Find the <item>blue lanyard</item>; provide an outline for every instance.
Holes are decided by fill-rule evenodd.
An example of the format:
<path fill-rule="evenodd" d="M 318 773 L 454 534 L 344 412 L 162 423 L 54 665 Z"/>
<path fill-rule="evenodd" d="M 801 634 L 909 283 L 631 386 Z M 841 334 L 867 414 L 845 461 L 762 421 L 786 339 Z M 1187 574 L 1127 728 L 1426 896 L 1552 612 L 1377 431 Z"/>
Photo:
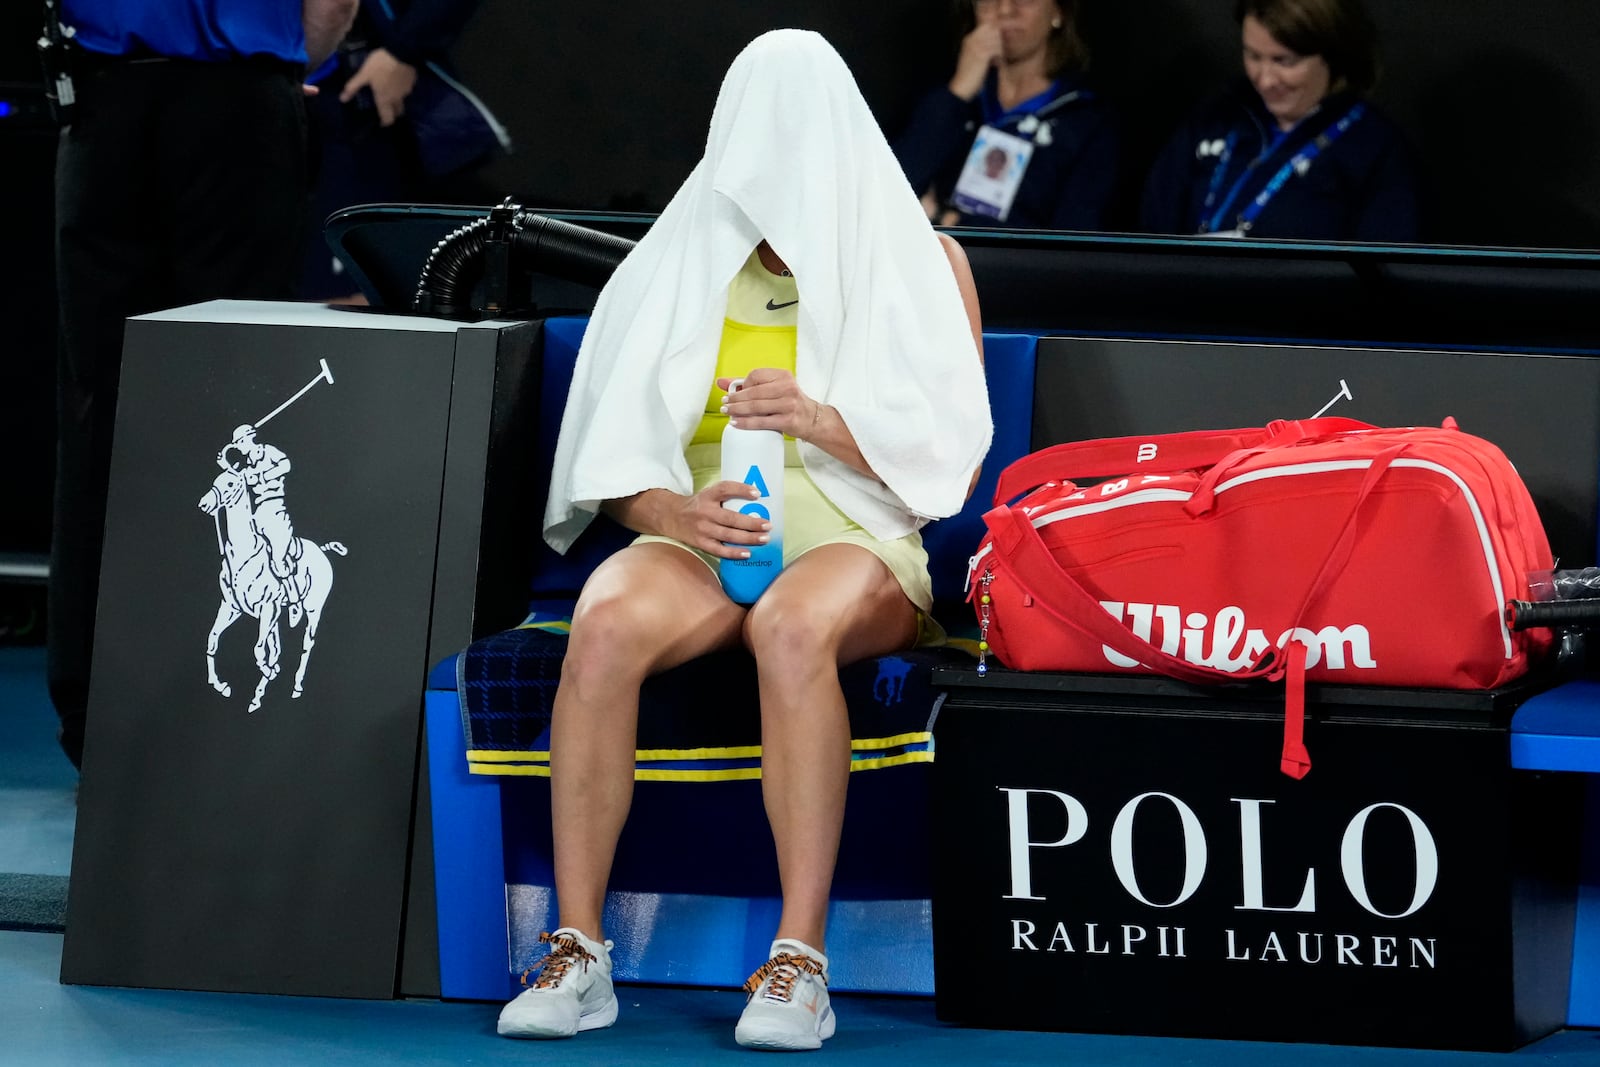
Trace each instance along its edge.
<path fill-rule="evenodd" d="M 1053 81 L 1048 88 L 1021 102 L 1009 110 L 1002 110 L 996 93 L 991 93 L 987 78 L 980 92 L 980 102 L 985 124 L 998 128 L 1007 121 L 1017 121 L 1029 114 L 1035 113 L 1052 101 L 1052 96 L 1058 89 L 1059 81 Z"/>
<path fill-rule="evenodd" d="M 1242 232 L 1248 232 L 1267 205 L 1293 175 L 1305 173 L 1314 161 L 1364 114 L 1364 105 L 1358 101 L 1334 125 L 1315 137 L 1302 150 L 1281 166 L 1264 187 L 1237 216 L 1236 227 Z M 1216 232 L 1224 228 L 1224 219 L 1237 198 L 1241 188 L 1252 172 L 1253 164 L 1240 176 L 1219 208 L 1209 215 L 1201 230 L 1202 234 Z M 1204 210 L 1211 212 L 1224 173 L 1237 139 L 1237 133 L 1231 133 L 1213 172 Z M 1268 158 L 1287 136 L 1287 132 L 1279 134 L 1262 158 Z"/>
<path fill-rule="evenodd" d="M 1203 222 L 1200 232 L 1204 233 L 1213 231 L 1218 217 L 1223 214 L 1237 196 L 1239 188 L 1250 173 L 1248 166 L 1230 191 L 1221 211 L 1212 212 L 1214 205 L 1238 139 L 1238 131 L 1230 131 L 1220 154 L 1213 168 L 1203 209 L 1207 221 Z M 1276 139 L 1271 147 L 1276 148 Z"/>

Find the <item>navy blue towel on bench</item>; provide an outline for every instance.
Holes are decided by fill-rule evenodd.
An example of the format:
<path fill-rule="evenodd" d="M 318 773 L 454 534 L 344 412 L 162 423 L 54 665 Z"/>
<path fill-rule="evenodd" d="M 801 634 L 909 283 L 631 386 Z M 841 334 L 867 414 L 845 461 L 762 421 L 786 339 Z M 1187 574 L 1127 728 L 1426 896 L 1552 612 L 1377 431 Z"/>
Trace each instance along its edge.
<path fill-rule="evenodd" d="M 647 679 L 641 691 L 636 780 L 719 781 L 760 777 L 760 727 L 754 659 L 741 649 L 706 655 Z M 470 770 L 475 774 L 549 775 L 549 724 L 569 627 L 566 619 L 537 619 L 533 622 L 476 641 L 458 657 L 457 674 Z M 851 716 L 852 771 L 932 762 L 931 726 L 940 694 L 929 684 L 933 666 L 972 664 L 972 656 L 957 645 L 918 649 L 859 662 L 841 669 L 840 677 Z"/>

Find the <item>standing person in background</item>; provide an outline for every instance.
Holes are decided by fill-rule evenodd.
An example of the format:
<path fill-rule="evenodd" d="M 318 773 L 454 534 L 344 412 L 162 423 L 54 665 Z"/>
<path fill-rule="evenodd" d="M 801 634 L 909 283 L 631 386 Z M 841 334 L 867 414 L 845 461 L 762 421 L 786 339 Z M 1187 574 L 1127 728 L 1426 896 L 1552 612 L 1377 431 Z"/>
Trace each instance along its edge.
<path fill-rule="evenodd" d="M 510 149 L 510 137 L 493 114 L 461 81 L 450 59 L 450 51 L 482 4 L 477 0 L 360 0 L 358 17 L 336 54 L 310 76 L 321 91 L 310 103 L 311 131 L 316 173 L 309 222 L 315 235 L 331 213 L 350 205 L 377 203 L 482 203 L 498 199 L 477 180 L 476 171 L 495 151 Z M 300 292 L 307 298 L 358 301 L 348 280 L 338 276 L 342 267 L 323 241 L 309 242 Z"/>
<path fill-rule="evenodd" d="M 1366 99 L 1378 77 L 1376 30 L 1358 0 L 1237 0 L 1234 14 L 1241 27 L 1244 75 L 1219 98 L 1206 104 L 1172 137 L 1152 168 L 1141 205 L 1141 228 L 1152 233 L 1358 241 L 1411 242 L 1419 237 L 1419 204 L 1413 165 L 1400 131 Z"/>
<path fill-rule="evenodd" d="M 48 676 L 64 751 L 76 767 L 81 763 L 124 320 L 131 316 L 216 298 L 286 299 L 293 297 L 309 186 L 303 81 L 309 64 L 322 62 L 349 29 L 357 0 L 60 0 L 58 21 L 73 31 L 68 71 L 75 87 L 74 112 L 62 130 L 56 165 L 56 259 L 59 317 L 57 468 L 48 593 Z"/>
<path fill-rule="evenodd" d="M 1076 29 L 1077 0 L 959 0 L 956 17 L 962 44 L 950 82 L 924 96 L 894 148 L 912 186 L 919 193 L 930 218 L 942 225 L 978 225 L 1067 230 L 1105 230 L 1120 168 L 1120 137 L 1113 111 L 1086 82 L 1088 52 Z M 1008 169 L 998 175 L 987 173 L 985 163 L 997 147 L 1009 157 Z"/>

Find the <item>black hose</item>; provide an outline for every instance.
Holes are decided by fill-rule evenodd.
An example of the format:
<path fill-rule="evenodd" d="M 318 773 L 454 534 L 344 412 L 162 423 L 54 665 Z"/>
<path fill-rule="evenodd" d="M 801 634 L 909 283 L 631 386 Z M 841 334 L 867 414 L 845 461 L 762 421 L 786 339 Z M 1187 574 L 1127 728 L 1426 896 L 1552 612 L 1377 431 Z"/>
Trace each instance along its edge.
<path fill-rule="evenodd" d="M 460 304 L 470 296 L 473 287 L 481 273 L 483 252 L 487 242 L 488 216 L 458 228 L 436 243 L 423 267 L 414 301 L 417 311 L 449 317 L 461 312 Z"/>
<path fill-rule="evenodd" d="M 509 240 L 511 267 L 538 272 L 597 287 L 602 286 L 636 243 L 628 239 L 504 206 L 448 234 L 432 250 L 421 273 L 414 302 L 417 311 L 449 317 L 466 312 L 475 287 L 484 276 L 489 246 Z"/>
<path fill-rule="evenodd" d="M 632 240 L 529 213 L 520 217 L 513 246 L 516 264 L 587 285 L 601 287 L 636 244 Z"/>

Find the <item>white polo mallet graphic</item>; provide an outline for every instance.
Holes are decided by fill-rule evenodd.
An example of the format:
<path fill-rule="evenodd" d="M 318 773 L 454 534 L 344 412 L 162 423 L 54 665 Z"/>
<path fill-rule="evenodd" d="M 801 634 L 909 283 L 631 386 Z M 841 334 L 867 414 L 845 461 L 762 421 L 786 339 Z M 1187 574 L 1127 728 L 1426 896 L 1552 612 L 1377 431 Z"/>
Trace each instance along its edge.
<path fill-rule="evenodd" d="M 281 646 L 278 623 L 283 608 L 288 607 L 290 629 L 299 624 L 302 613 L 306 621 L 302 652 L 295 676 L 293 697 L 300 697 L 320 615 L 332 587 L 333 571 L 327 552 L 346 555 L 346 547 L 335 540 L 321 545 L 296 537 L 300 550 L 293 572 L 281 580 L 272 573 L 267 541 L 257 531 L 244 474 L 229 467 L 221 471 L 198 506 L 216 519 L 222 566 L 219 575 L 221 601 L 205 647 L 209 685 L 225 697 L 231 695 L 231 687 L 217 676 L 215 658 L 220 635 L 244 613 L 259 620 L 254 656 L 261 675 L 248 711 L 259 709 L 267 684 L 278 674 Z M 316 377 L 253 426 L 259 427 L 273 419 L 321 381 L 335 382 L 325 358 Z"/>
<path fill-rule="evenodd" d="M 1339 381 L 1340 389 L 1331 400 L 1314 414 L 1311 418 L 1316 418 L 1321 416 L 1342 399 L 1353 399 L 1353 395 L 1346 380 L 1341 378 Z"/>
<path fill-rule="evenodd" d="M 287 400 L 264 417 L 256 421 L 253 425 L 258 428 L 264 425 L 286 409 L 319 383 L 325 380 L 329 385 L 334 384 L 334 377 L 325 359 L 320 359 L 320 373 Z"/>

